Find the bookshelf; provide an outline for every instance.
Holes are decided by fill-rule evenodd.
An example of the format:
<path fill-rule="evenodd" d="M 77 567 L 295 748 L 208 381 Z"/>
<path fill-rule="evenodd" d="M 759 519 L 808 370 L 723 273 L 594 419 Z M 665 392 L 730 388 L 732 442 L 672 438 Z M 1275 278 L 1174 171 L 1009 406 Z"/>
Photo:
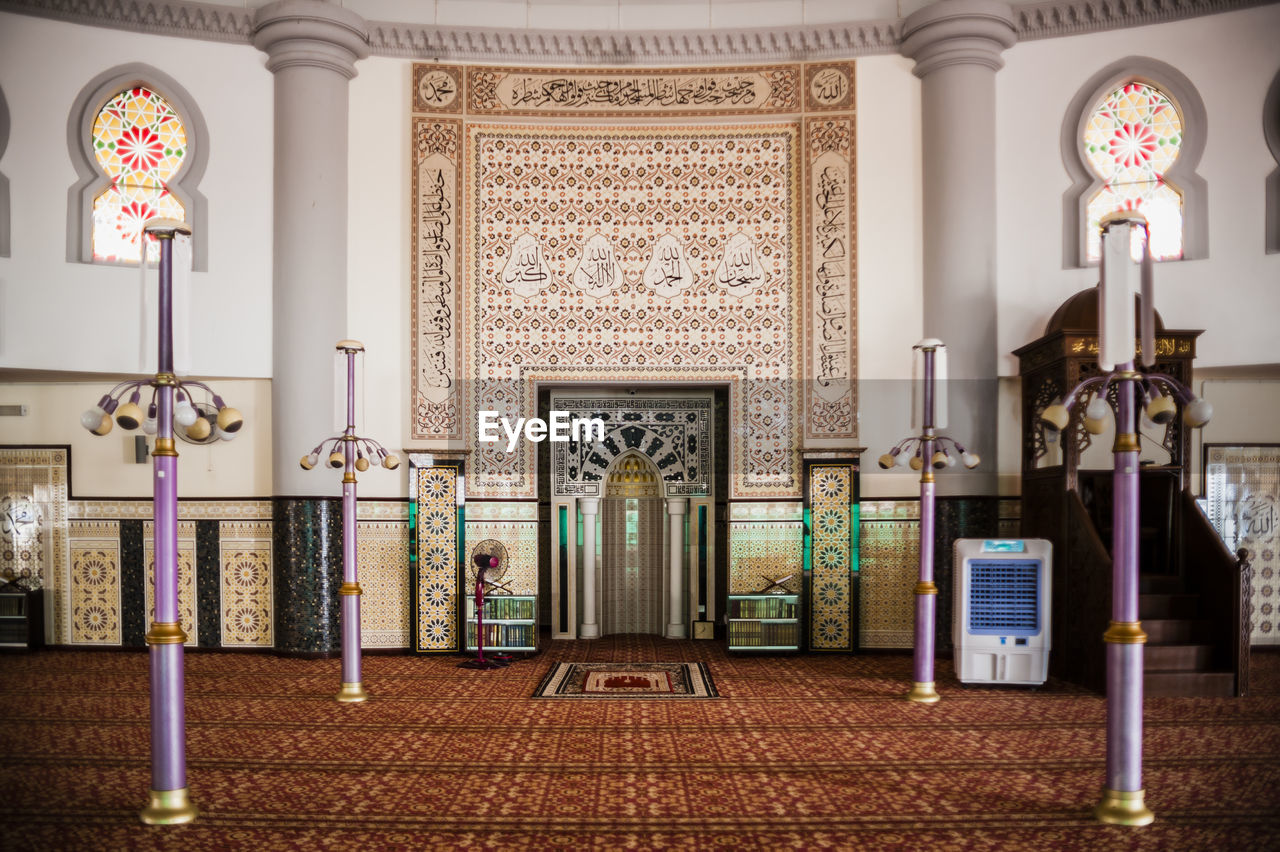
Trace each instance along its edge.
<path fill-rule="evenodd" d="M 0 648 L 33 649 L 43 647 L 44 642 L 43 621 L 43 590 L 28 591 L 13 584 L 0 583 Z"/>
<path fill-rule="evenodd" d="M 485 638 L 484 651 L 524 652 L 529 653 L 537 651 L 537 598 L 532 595 L 494 595 L 485 597 L 483 616 Z M 474 598 L 468 597 L 466 601 L 465 619 L 466 625 L 466 650 L 475 652 L 477 623 Z"/>
<path fill-rule="evenodd" d="M 801 638 L 799 594 L 782 594 L 728 595 L 728 651 L 799 651 Z"/>

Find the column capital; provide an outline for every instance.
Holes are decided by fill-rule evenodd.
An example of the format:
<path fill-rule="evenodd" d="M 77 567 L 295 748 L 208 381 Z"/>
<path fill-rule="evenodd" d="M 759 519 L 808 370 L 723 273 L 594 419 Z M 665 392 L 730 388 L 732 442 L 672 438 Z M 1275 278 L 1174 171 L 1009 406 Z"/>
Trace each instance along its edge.
<path fill-rule="evenodd" d="M 900 48 L 902 55 L 917 60 L 912 73 L 922 78 L 939 69 L 953 64 L 969 64 L 982 66 L 997 71 L 1003 66 L 1002 52 L 1015 44 L 1017 39 L 1012 10 L 1007 3 L 996 0 L 941 0 L 916 11 L 904 20 Z"/>
<path fill-rule="evenodd" d="M 254 15 L 253 45 L 268 55 L 266 66 L 273 74 L 283 68 L 300 65 L 324 68 L 337 72 L 350 79 L 356 76 L 355 62 L 369 55 L 367 24 L 361 16 L 338 5 L 320 0 L 277 0 L 258 9 Z"/>
<path fill-rule="evenodd" d="M 579 509 L 583 514 L 594 515 L 598 513 L 600 497 L 581 497 L 578 499 Z"/>
<path fill-rule="evenodd" d="M 667 502 L 668 514 L 673 515 L 682 515 L 687 513 L 688 501 L 686 497 L 668 497 Z"/>

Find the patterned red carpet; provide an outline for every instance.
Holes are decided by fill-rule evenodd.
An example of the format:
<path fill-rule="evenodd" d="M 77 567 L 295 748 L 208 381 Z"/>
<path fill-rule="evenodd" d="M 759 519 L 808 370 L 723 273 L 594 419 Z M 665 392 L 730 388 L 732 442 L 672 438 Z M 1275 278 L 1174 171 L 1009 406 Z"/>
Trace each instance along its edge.
<path fill-rule="evenodd" d="M 675 642 L 633 636 L 550 645 L 542 655 L 493 672 L 457 669 L 458 658 L 365 657 L 366 705 L 339 705 L 339 661 L 305 661 L 264 655 L 196 654 L 187 655 L 189 785 L 202 816 L 191 826 L 148 829 L 136 819 L 149 785 L 147 661 L 145 654 L 59 651 L 0 657 L 0 847 L 7 850 L 234 849 L 356 850 L 641 848 L 1074 849 L 1264 850 L 1280 848 L 1280 653 L 1253 654 L 1255 696 L 1238 700 L 1156 699 L 1147 701 L 1146 785 L 1157 823 L 1140 829 L 1101 826 L 1090 817 L 1104 774 L 1104 707 L 1102 698 L 1053 681 L 1039 691 L 961 688 L 939 660 L 940 704 L 929 708 L 901 700 L 911 674 L 908 655 L 729 658 L 718 642 Z M 706 663 L 723 698 L 714 701 L 540 701 L 529 698 L 554 662 L 690 660 Z"/>

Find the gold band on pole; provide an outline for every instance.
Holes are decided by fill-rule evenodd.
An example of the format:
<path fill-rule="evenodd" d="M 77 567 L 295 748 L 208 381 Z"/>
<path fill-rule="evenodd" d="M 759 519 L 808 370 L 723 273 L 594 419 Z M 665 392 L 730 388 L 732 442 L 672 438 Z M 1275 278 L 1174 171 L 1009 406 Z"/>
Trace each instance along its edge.
<path fill-rule="evenodd" d="M 340 595 L 362 595 L 362 588 L 358 582 L 344 582 L 339 591 Z"/>
<path fill-rule="evenodd" d="M 914 588 L 915 595 L 938 595 L 938 587 L 931 581 L 919 581 Z"/>
<path fill-rule="evenodd" d="M 146 643 L 150 645 L 177 644 L 182 644 L 186 642 L 188 637 L 183 630 L 179 622 L 153 622 L 145 636 Z"/>
<path fill-rule="evenodd" d="M 155 445 L 151 453 L 154 456 L 177 456 L 175 443 L 173 438 L 156 438 Z"/>
<path fill-rule="evenodd" d="M 1103 636 L 1105 642 L 1117 644 L 1146 644 L 1148 636 L 1142 629 L 1140 621 L 1130 622 L 1120 622 L 1112 621 Z"/>

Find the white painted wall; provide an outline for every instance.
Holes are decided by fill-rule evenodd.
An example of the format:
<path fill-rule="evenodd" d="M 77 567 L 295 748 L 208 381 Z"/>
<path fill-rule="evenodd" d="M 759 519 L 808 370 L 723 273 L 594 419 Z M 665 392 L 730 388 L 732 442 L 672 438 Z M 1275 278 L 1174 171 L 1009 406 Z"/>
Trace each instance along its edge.
<path fill-rule="evenodd" d="M 151 459 L 144 464 L 134 463 L 134 437 L 143 434 L 140 429 L 129 432 L 115 426 L 106 436 L 93 436 L 79 425 L 79 416 L 115 383 L 105 378 L 101 381 L 0 383 L 0 405 L 26 405 L 27 415 L 0 417 L 0 444 L 25 445 L 68 445 L 71 449 L 71 495 L 76 498 L 151 498 L 153 491 Z M 196 446 L 177 439 L 178 465 L 178 494 L 180 498 L 268 498 L 272 496 L 271 449 L 271 382 L 263 380 L 221 380 L 214 385 L 228 403 L 242 411 L 246 422 L 233 441 Z M 148 436 L 148 446 L 154 449 L 154 437 Z M 326 469 L 316 475 L 334 474 Z M 340 493 L 340 487 L 335 481 L 335 492 Z"/>
<path fill-rule="evenodd" d="M 1198 172 L 1208 182 L 1209 258 L 1160 264 L 1156 269 L 1157 307 L 1169 328 L 1205 328 L 1197 344 L 1198 368 L 1274 363 L 1275 317 L 1280 314 L 1280 256 L 1264 254 L 1264 178 L 1275 166 L 1262 137 L 1262 106 L 1267 88 L 1280 65 L 1280 5 L 1273 5 L 1153 26 L 1018 44 L 1006 53 L 1006 67 L 997 74 L 998 122 L 997 198 L 999 323 L 998 341 L 1002 375 L 1017 375 L 1017 362 L 1009 352 L 1040 336 L 1053 310 L 1072 294 L 1096 283 L 1096 269 L 1062 269 L 1062 193 L 1071 185 L 1060 156 L 1059 132 L 1068 103 L 1090 76 L 1110 63 L 1131 55 L 1147 56 L 1174 65 L 1188 77 L 1204 100 L 1209 124 L 1207 142 Z"/>
<path fill-rule="evenodd" d="M 365 345 L 365 424 L 363 433 L 402 455 L 401 449 L 409 444 L 411 376 L 410 187 L 411 129 L 409 118 L 411 62 L 375 57 L 360 62 L 350 88 L 349 157 L 348 334 Z M 407 496 L 407 465 L 396 472 L 372 469 L 360 477 L 359 496 L 395 498 Z"/>
<path fill-rule="evenodd" d="M 271 375 L 272 81 L 260 52 L 248 47 L 101 29 L 0 12 L 0 82 L 10 109 L 11 133 L 0 167 L 9 179 L 12 209 L 11 258 L 0 258 L 0 367 L 99 372 L 131 372 L 139 370 L 140 304 L 137 268 L 66 262 L 67 190 L 78 180 L 66 145 L 68 115 L 78 94 L 96 75 L 123 64 L 144 63 L 160 69 L 182 85 L 201 109 L 209 129 L 207 169 L 199 188 L 208 201 L 209 272 L 193 274 L 191 351 L 193 374 L 267 378 Z"/>
<path fill-rule="evenodd" d="M 884 472 L 877 467 L 874 460 L 910 431 L 910 383 L 913 346 L 923 337 L 922 206 L 920 82 L 911 72 L 914 62 L 898 55 L 857 59 L 856 70 L 857 126 L 857 184 L 859 445 L 866 446 L 861 484 L 862 492 L 868 499 L 918 494 L 918 476 L 900 469 Z"/>

